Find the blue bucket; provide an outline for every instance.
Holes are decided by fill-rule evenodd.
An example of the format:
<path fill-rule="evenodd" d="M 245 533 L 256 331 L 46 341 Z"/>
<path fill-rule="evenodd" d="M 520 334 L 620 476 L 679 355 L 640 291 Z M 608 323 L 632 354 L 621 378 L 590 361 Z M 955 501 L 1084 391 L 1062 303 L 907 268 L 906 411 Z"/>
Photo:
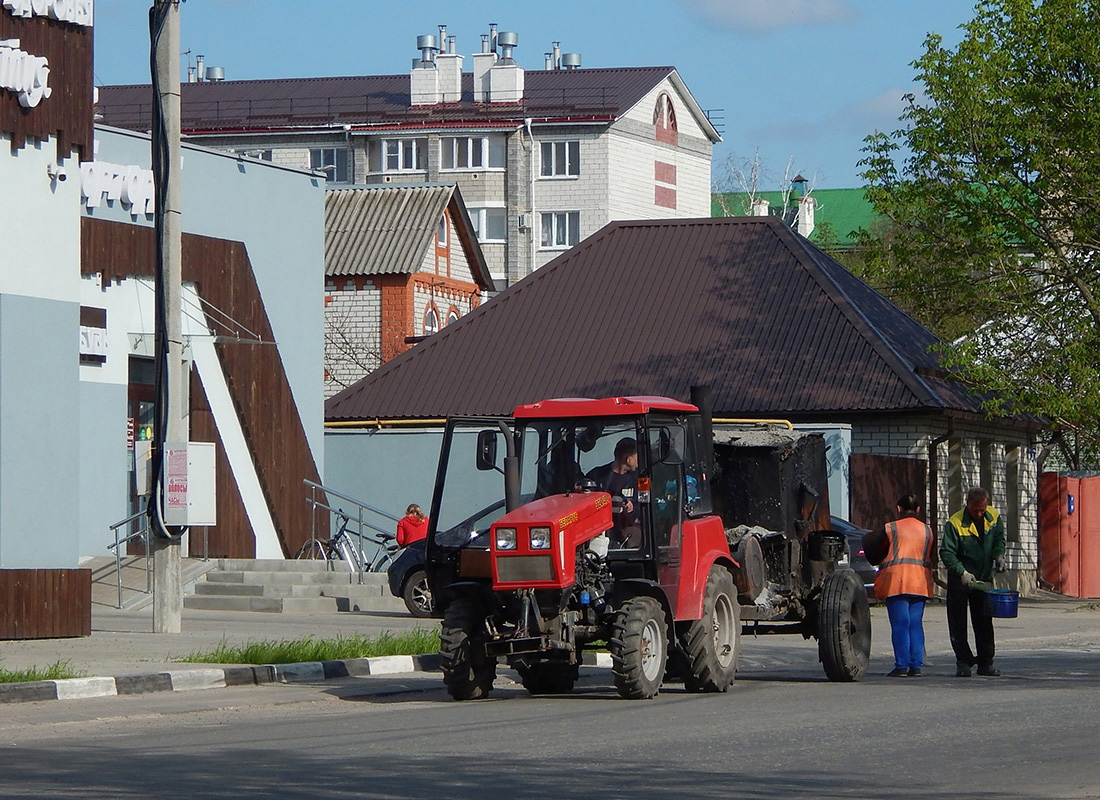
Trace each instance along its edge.
<path fill-rule="evenodd" d="M 1011 590 L 992 589 L 987 592 L 987 608 L 990 615 L 999 618 L 1017 618 L 1019 592 Z"/>

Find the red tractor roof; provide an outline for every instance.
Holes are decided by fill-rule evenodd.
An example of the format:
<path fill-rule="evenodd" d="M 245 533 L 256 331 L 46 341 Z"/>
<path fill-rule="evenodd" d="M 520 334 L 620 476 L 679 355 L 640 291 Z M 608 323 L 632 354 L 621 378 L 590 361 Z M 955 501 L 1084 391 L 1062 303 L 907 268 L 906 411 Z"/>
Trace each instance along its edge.
<path fill-rule="evenodd" d="M 513 413 L 516 419 L 567 418 L 579 417 L 632 416 L 639 415 L 653 411 L 664 411 L 676 413 L 698 413 L 698 407 L 666 397 L 652 396 L 632 396 L 630 397 L 613 397 L 600 399 L 582 398 L 564 398 L 550 399 L 516 407 Z"/>

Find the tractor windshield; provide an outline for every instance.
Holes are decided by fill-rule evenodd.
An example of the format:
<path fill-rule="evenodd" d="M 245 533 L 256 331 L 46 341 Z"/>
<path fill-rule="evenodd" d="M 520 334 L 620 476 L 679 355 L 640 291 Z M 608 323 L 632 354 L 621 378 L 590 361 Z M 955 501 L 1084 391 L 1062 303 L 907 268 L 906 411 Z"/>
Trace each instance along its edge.
<path fill-rule="evenodd" d="M 600 418 L 524 420 L 515 430 L 515 443 L 520 465 L 520 502 L 578 490 L 586 480 L 594 481 L 596 490 L 622 495 L 633 501 L 640 419 L 620 417 Z M 505 513 L 503 460 L 507 450 L 503 432 L 481 420 L 452 425 L 438 479 L 434 542 L 446 548 L 487 547 L 487 536 L 490 526 Z M 486 450 L 486 439 L 494 441 L 491 455 Z"/>

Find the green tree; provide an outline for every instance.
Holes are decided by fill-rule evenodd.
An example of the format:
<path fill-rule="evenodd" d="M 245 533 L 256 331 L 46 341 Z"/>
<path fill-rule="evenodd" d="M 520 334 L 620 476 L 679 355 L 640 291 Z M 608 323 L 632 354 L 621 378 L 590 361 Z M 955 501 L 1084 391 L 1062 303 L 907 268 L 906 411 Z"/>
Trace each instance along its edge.
<path fill-rule="evenodd" d="M 1062 428 L 1080 433 L 1100 431 L 1100 201 L 1091 183 L 1100 176 L 1100 1 L 1088 0 L 982 0 L 956 48 L 945 48 L 939 34 L 926 37 L 924 54 L 913 63 L 924 92 L 907 96 L 899 130 L 867 136 L 862 165 L 871 203 L 891 222 L 889 237 L 864 237 L 867 276 L 875 285 L 890 285 L 894 295 L 942 335 L 953 336 L 959 327 L 979 326 L 945 350 L 945 364 L 982 390 L 994 392 L 987 406 L 990 413 L 1027 412 L 1045 415 Z"/>

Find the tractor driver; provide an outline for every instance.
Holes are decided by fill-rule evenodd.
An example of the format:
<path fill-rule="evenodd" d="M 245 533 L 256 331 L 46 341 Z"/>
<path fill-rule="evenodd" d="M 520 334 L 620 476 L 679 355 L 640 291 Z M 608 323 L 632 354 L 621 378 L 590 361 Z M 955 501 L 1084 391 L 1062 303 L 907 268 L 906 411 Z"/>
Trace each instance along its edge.
<path fill-rule="evenodd" d="M 625 437 L 617 442 L 614 451 L 614 460 L 610 463 L 594 468 L 585 477 L 595 481 L 599 489 L 606 491 L 614 498 L 622 497 L 622 507 L 613 517 L 614 531 L 613 538 L 618 541 L 621 548 L 638 548 L 641 543 L 640 517 L 637 502 L 637 488 L 638 450 L 636 440 L 630 437 Z"/>

